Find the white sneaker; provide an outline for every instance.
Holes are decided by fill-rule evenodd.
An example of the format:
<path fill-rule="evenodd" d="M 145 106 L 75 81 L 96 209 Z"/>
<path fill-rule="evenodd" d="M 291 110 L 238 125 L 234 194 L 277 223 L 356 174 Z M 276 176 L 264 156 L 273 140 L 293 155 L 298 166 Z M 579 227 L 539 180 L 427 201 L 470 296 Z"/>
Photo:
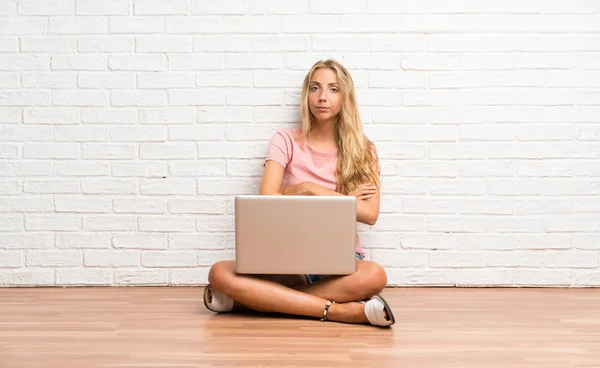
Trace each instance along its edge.
<path fill-rule="evenodd" d="M 391 309 L 388 304 L 385 300 L 381 295 L 377 295 L 366 301 L 360 301 L 365 304 L 364 309 L 365 314 L 370 323 L 375 326 L 380 326 L 385 327 L 393 325 L 395 322 L 395 318 Z"/>
<path fill-rule="evenodd" d="M 234 300 L 230 297 L 223 294 L 219 292 L 213 291 L 209 283 L 205 288 L 203 297 L 205 306 L 208 309 L 214 312 L 229 312 L 233 310 Z"/>

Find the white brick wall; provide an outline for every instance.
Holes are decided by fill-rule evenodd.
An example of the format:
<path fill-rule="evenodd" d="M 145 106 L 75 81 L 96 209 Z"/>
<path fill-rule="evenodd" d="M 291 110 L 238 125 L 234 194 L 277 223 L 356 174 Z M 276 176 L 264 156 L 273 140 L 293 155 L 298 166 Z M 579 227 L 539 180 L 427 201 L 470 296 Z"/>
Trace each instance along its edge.
<path fill-rule="evenodd" d="M 206 283 L 210 264 L 234 257 L 233 195 L 257 193 L 267 141 L 277 129 L 298 123 L 299 87 L 308 68 L 317 60 L 331 56 L 343 62 L 355 78 L 362 117 L 368 135 L 377 144 L 383 170 L 382 214 L 375 227 L 358 226 L 367 255 L 387 268 L 390 286 L 600 286 L 600 0 L 462 1 L 348 0 L 338 2 L 253 0 L 12 0 L 0 2 L 0 286 L 105 285 L 197 285 Z"/>

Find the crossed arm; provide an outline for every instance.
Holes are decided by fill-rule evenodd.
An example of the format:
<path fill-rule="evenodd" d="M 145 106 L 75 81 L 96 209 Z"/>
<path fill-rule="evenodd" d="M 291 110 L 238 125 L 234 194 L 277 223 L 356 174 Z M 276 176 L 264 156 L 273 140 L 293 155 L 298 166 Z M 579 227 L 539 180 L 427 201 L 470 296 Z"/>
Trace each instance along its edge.
<path fill-rule="evenodd" d="M 260 194 L 265 195 L 306 195 L 337 196 L 344 195 L 311 182 L 305 182 L 289 187 L 281 189 L 284 171 L 284 167 L 274 161 L 267 161 L 265 165 L 264 171 L 260 188 Z M 365 184 L 360 186 L 352 192 L 348 194 L 357 198 L 357 221 L 371 226 L 375 224 L 379 216 L 380 198 L 380 193 L 375 187 L 369 184 Z"/>

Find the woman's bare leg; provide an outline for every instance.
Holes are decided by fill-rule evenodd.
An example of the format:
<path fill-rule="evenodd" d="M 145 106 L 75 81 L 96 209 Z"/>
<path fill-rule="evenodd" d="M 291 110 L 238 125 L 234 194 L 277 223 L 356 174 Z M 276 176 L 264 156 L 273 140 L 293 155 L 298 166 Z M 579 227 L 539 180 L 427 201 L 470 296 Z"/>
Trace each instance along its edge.
<path fill-rule="evenodd" d="M 361 260 L 356 260 L 356 272 L 350 275 L 340 276 L 329 276 L 312 284 L 302 284 L 294 287 L 296 290 L 340 303 L 343 303 L 368 299 L 382 291 L 387 283 L 387 276 L 384 269 L 379 265 L 373 262 Z"/>
<path fill-rule="evenodd" d="M 367 323 L 363 305 L 356 303 L 344 303 L 365 299 L 380 292 L 387 280 L 381 267 L 371 262 L 363 261 L 357 261 L 357 272 L 347 276 L 329 277 L 311 285 L 296 285 L 294 289 L 275 281 L 255 276 L 243 275 L 235 273 L 235 261 L 224 261 L 214 264 L 209 274 L 209 281 L 213 289 L 229 296 L 236 301 L 236 309 L 245 306 L 256 311 L 271 312 L 317 317 L 322 317 L 326 300 L 333 300 L 337 302 L 329 307 L 328 320 L 355 323 Z M 293 282 L 294 278 L 290 276 L 287 282 Z"/>

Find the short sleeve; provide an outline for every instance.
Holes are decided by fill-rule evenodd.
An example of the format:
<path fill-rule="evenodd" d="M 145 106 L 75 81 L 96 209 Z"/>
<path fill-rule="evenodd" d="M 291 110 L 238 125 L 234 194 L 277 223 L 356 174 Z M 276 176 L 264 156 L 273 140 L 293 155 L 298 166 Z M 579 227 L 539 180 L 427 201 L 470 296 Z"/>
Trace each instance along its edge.
<path fill-rule="evenodd" d="M 285 169 L 291 160 L 292 148 L 290 137 L 282 131 L 277 131 L 270 140 L 268 145 L 267 154 L 265 160 L 265 164 L 269 159 L 280 163 Z"/>

